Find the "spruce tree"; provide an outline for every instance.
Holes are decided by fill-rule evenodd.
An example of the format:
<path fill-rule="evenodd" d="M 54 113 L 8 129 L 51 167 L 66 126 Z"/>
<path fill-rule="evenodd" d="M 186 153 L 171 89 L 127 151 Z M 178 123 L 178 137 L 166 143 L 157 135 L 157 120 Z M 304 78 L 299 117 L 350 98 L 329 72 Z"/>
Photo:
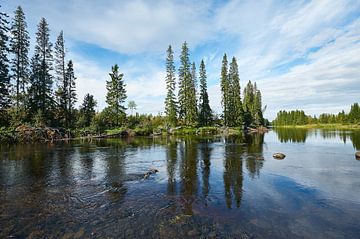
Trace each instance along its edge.
<path fill-rule="evenodd" d="M 84 100 L 81 106 L 80 107 L 80 115 L 79 119 L 78 124 L 80 127 L 89 127 L 95 115 L 95 108 L 97 105 L 97 103 L 95 99 L 94 101 L 94 96 L 89 94 L 87 94 L 85 95 Z"/>
<path fill-rule="evenodd" d="M 67 84 L 66 95 L 66 101 L 67 105 L 66 106 L 66 118 L 65 125 L 66 127 L 70 127 L 73 125 L 74 121 L 74 115 L 75 103 L 77 102 L 76 87 L 76 83 L 75 81 L 76 79 L 72 60 L 70 60 L 67 65 L 66 72 L 65 76 Z"/>
<path fill-rule="evenodd" d="M 191 74 L 191 66 L 189 58 L 189 50 L 185 41 L 182 46 L 182 51 L 180 56 L 179 79 L 179 90 L 178 94 L 179 106 L 179 119 L 183 120 L 186 125 L 194 125 L 197 120 L 197 111 L 196 98 L 195 81 Z"/>
<path fill-rule="evenodd" d="M 19 109 L 21 103 L 22 107 L 25 102 L 26 86 L 29 80 L 29 60 L 28 55 L 30 44 L 30 38 L 27 29 L 27 24 L 25 19 L 25 15 L 20 5 L 15 11 L 15 15 L 11 25 L 11 32 L 10 49 L 13 56 L 11 63 L 11 68 L 13 73 L 12 76 L 14 82 L 15 102 L 17 109 Z"/>
<path fill-rule="evenodd" d="M 0 12 L 0 126 L 5 123 L 6 123 L 5 110 L 9 108 L 10 104 L 10 94 L 9 90 L 10 86 L 9 65 L 9 61 L 7 55 L 9 51 L 8 44 L 8 30 L 9 32 L 8 23 L 9 23 L 7 19 L 9 17 L 4 13 Z"/>
<path fill-rule="evenodd" d="M 67 113 L 68 105 L 68 90 L 69 84 L 68 80 L 66 76 L 65 61 L 65 54 L 66 54 L 64 37 L 63 35 L 63 31 L 61 31 L 55 43 L 54 50 L 54 60 L 56 77 L 57 85 L 56 96 L 57 100 L 57 104 L 58 120 L 60 121 L 60 125 L 67 127 L 68 119 L 68 111 Z"/>
<path fill-rule="evenodd" d="M 119 126 L 120 124 L 121 119 L 124 118 L 126 107 L 123 105 L 127 96 L 126 97 L 126 92 L 125 85 L 123 79 L 123 74 L 119 72 L 119 68 L 117 64 L 116 64 L 112 67 L 112 71 L 113 72 L 109 73 L 111 79 L 110 80 L 106 82 L 107 93 L 106 98 L 106 103 L 108 104 L 107 111 L 110 115 L 110 118 L 113 124 L 113 126 Z"/>
<path fill-rule="evenodd" d="M 230 92 L 230 97 L 233 98 L 229 101 L 231 102 L 229 115 L 230 113 L 231 117 L 231 121 L 229 125 L 238 127 L 243 125 L 243 119 L 244 115 L 242 103 L 241 98 L 240 79 L 239 75 L 237 62 L 235 56 L 234 58 L 233 56 L 232 61 L 230 64 L 229 72 Z"/>
<path fill-rule="evenodd" d="M 254 87 L 254 95 L 253 114 L 254 125 L 259 126 L 264 125 L 264 120 L 262 110 L 262 99 L 260 90 L 257 89 L 257 86 L 255 82 Z M 304 114 L 301 114 L 302 118 L 299 119 L 299 124 L 304 124 L 305 119 L 303 118 Z M 302 113 L 304 113 L 303 111 Z"/>
<path fill-rule="evenodd" d="M 167 117 L 167 121 L 172 125 L 176 125 L 177 119 L 177 109 L 175 91 L 176 84 L 175 73 L 175 68 L 173 55 L 173 51 L 171 46 L 170 44 L 167 50 L 166 67 L 166 85 L 167 93 L 165 101 L 165 112 Z"/>
<path fill-rule="evenodd" d="M 203 60 L 202 59 L 200 66 L 199 73 L 200 83 L 200 87 L 199 108 L 199 125 L 202 126 L 207 126 L 211 125 L 212 121 L 212 111 L 209 104 L 209 99 L 207 89 L 207 79 L 205 65 Z"/>
<path fill-rule="evenodd" d="M 230 108 L 229 110 L 231 96 L 230 95 L 230 86 L 228 76 L 228 65 L 227 56 L 228 55 L 224 54 L 222 62 L 221 75 L 221 90 L 222 96 L 223 116 L 224 125 L 229 127 L 230 115 Z"/>
<path fill-rule="evenodd" d="M 247 127 L 251 126 L 253 122 L 254 108 L 254 89 L 253 84 L 249 81 L 244 90 L 243 111 L 244 109 L 244 123 L 246 127 Z"/>
<path fill-rule="evenodd" d="M 192 63 L 191 70 L 191 81 L 189 85 L 190 92 L 189 93 L 189 99 L 188 112 L 188 116 L 189 124 L 191 125 L 195 125 L 198 120 L 197 101 L 197 90 L 196 92 L 197 84 L 196 67 L 195 63 Z"/>
<path fill-rule="evenodd" d="M 31 61 L 31 72 L 29 94 L 29 113 L 32 118 L 35 114 L 39 115 L 43 115 L 48 124 L 52 120 L 54 108 L 54 104 L 52 88 L 53 84 L 53 78 L 51 74 L 53 57 L 52 56 L 52 44 L 49 39 L 50 31 L 48 25 L 44 17 L 42 18 L 38 26 L 38 30 L 36 34 L 37 38 L 36 39 L 35 53 Z"/>

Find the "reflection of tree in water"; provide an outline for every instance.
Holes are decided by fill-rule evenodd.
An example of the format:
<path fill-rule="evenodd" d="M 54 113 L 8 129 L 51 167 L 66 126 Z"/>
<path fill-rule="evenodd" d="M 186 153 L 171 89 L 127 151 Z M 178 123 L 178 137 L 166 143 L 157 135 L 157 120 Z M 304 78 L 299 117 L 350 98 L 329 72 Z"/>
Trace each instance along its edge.
<path fill-rule="evenodd" d="M 263 166 L 263 150 L 264 138 L 264 134 L 260 133 L 256 133 L 258 134 L 245 135 L 246 149 L 247 154 L 246 161 L 246 167 L 249 172 L 249 175 L 253 178 L 260 175 L 260 170 Z"/>
<path fill-rule="evenodd" d="M 180 155 L 181 159 L 180 168 L 181 186 L 180 187 L 181 193 L 184 197 L 185 203 L 185 213 L 191 216 L 192 212 L 192 204 L 194 200 L 194 196 L 197 192 L 198 181 L 197 168 L 198 162 L 197 147 L 197 143 L 192 141 L 194 140 L 189 138 L 181 142 L 179 147 L 180 151 Z"/>
<path fill-rule="evenodd" d="M 226 204 L 228 208 L 232 208 L 233 201 L 234 199 L 236 203 L 236 207 L 240 207 L 242 195 L 243 177 L 243 173 L 242 166 L 243 168 L 242 159 L 242 155 L 244 151 L 244 147 L 239 144 L 244 141 L 240 138 L 228 138 L 225 139 L 224 164 L 224 171 L 223 176 L 224 182 L 225 196 Z"/>
<path fill-rule="evenodd" d="M 350 138 L 352 142 L 353 146 L 356 150 L 360 150 L 360 131 L 352 131 L 350 134 Z"/>
<path fill-rule="evenodd" d="M 277 134 L 279 141 L 283 143 L 291 142 L 298 143 L 303 143 L 305 142 L 307 137 L 308 131 L 307 129 L 293 128 L 275 128 L 274 130 Z"/>
<path fill-rule="evenodd" d="M 125 151 L 124 147 L 118 145 L 113 147 L 105 149 L 102 153 L 106 154 L 104 161 L 106 162 L 106 177 L 105 175 L 106 185 L 111 186 L 111 190 L 109 196 L 111 201 L 118 201 L 123 199 L 127 191 L 127 189 L 124 181 L 125 181 L 126 172 L 125 169 Z"/>
<path fill-rule="evenodd" d="M 176 193 L 176 174 L 177 154 L 177 143 L 175 140 L 171 140 L 171 138 L 168 138 L 167 140 L 168 142 L 166 150 L 167 171 L 168 177 L 168 183 L 167 190 L 169 195 L 175 195 Z"/>
<path fill-rule="evenodd" d="M 209 180 L 210 172 L 210 168 L 211 164 L 210 159 L 212 151 L 212 148 L 210 147 L 208 142 L 204 142 L 201 144 L 200 151 L 201 158 L 202 178 L 202 183 L 203 183 L 202 187 L 202 191 L 203 197 L 206 199 L 208 197 L 210 188 Z"/>

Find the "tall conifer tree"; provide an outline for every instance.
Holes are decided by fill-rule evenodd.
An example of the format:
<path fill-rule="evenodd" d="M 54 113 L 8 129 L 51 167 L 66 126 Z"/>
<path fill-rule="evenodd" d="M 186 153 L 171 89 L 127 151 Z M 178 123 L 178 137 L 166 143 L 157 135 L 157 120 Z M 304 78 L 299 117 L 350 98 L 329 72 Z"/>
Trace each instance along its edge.
<path fill-rule="evenodd" d="M 228 123 L 232 126 L 236 126 L 237 127 L 242 126 L 243 122 L 244 113 L 243 112 L 243 108 L 241 100 L 240 78 L 239 75 L 237 62 L 235 57 L 233 57 L 231 62 L 230 65 L 229 74 L 230 90 L 230 97 L 233 98 L 229 101 L 231 102 L 230 106 L 230 110 L 229 114 L 231 115 L 231 122 Z"/>
<path fill-rule="evenodd" d="M 112 68 L 111 74 L 110 72 L 109 74 L 111 79 L 110 80 L 106 82 L 107 93 L 106 98 L 106 102 L 108 105 L 107 109 L 110 114 L 111 120 L 113 122 L 114 126 L 119 126 L 122 118 L 124 117 L 126 108 L 124 105 L 125 99 L 127 98 L 126 93 L 125 85 L 123 79 L 123 74 L 119 72 L 119 68 L 117 64 L 115 64 Z"/>
<path fill-rule="evenodd" d="M 50 31 L 48 25 L 45 18 L 42 18 L 38 26 L 38 30 L 36 34 L 36 41 L 35 52 L 33 57 L 31 61 L 31 74 L 30 81 L 31 85 L 29 89 L 29 100 L 30 116 L 41 115 L 47 118 L 47 123 L 52 119 L 53 113 L 54 104 L 52 88 L 53 84 L 53 78 L 51 74 L 53 57 L 52 56 L 52 44 L 49 39 L 50 35 Z"/>
<path fill-rule="evenodd" d="M 24 13 L 20 5 L 15 11 L 15 15 L 11 25 L 11 35 L 10 46 L 11 52 L 13 56 L 11 63 L 11 68 L 13 73 L 12 76 L 14 82 L 15 102 L 16 107 L 18 108 L 25 103 L 25 99 L 26 87 L 28 83 L 29 79 L 29 60 L 28 55 L 30 44 L 30 38 L 27 29 L 27 25 Z"/>
<path fill-rule="evenodd" d="M 177 121 L 177 109 L 175 91 L 176 84 L 175 73 L 175 67 L 174 62 L 173 51 L 171 46 L 170 44 L 167 50 L 166 67 L 166 85 L 167 93 L 165 101 L 165 111 L 167 118 L 168 122 L 172 125 L 175 125 Z"/>
<path fill-rule="evenodd" d="M 189 50 L 185 41 L 182 46 L 182 51 L 180 56 L 179 79 L 179 90 L 178 94 L 179 106 L 179 118 L 187 125 L 192 125 L 196 123 L 197 119 L 197 111 L 195 87 L 194 80 L 191 74 L 191 66 L 189 58 Z"/>
<path fill-rule="evenodd" d="M 1 12 L 0 13 L 0 125 L 4 124 L 6 120 L 5 117 L 5 111 L 10 105 L 10 91 L 9 93 L 10 86 L 9 65 L 9 61 L 7 55 L 9 50 L 8 45 L 8 30 L 9 32 L 8 23 L 9 23 L 7 19 L 8 17 L 5 13 Z"/>
<path fill-rule="evenodd" d="M 212 111 L 209 104 L 209 99 L 207 89 L 207 79 L 205 65 L 203 60 L 202 60 L 200 65 L 199 74 L 200 81 L 200 85 L 199 110 L 199 125 L 202 126 L 209 126 L 212 122 Z"/>
<path fill-rule="evenodd" d="M 222 62 L 221 74 L 221 78 L 220 80 L 222 97 L 223 115 L 224 126 L 229 126 L 230 116 L 230 111 L 229 107 L 230 105 L 229 103 L 231 98 L 230 91 L 230 86 L 228 76 L 228 65 L 227 56 L 228 55 L 224 54 Z"/>

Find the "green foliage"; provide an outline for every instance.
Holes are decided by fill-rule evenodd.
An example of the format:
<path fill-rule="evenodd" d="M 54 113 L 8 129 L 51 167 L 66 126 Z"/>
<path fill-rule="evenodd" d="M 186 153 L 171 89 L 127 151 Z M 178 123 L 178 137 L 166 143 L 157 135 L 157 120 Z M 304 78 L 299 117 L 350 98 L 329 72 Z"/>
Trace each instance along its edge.
<path fill-rule="evenodd" d="M 245 126 L 250 127 L 257 127 L 265 125 L 265 121 L 263 117 L 262 100 L 261 94 L 260 90 L 257 89 L 256 83 L 255 82 L 254 86 L 250 80 L 244 90 L 244 100 L 243 104 L 244 114 L 244 122 Z"/>
<path fill-rule="evenodd" d="M 197 113 L 196 92 L 195 84 L 196 80 L 195 67 L 193 63 L 192 69 L 192 73 L 190 68 L 191 68 L 189 56 L 189 50 L 185 41 L 182 46 L 182 49 L 180 57 L 179 78 L 179 90 L 178 94 L 179 106 L 179 119 L 186 125 L 197 125 Z"/>
<path fill-rule="evenodd" d="M 84 100 L 81 106 L 80 106 L 78 122 L 77 123 L 78 127 L 89 127 L 92 121 L 95 116 L 95 108 L 97 105 L 97 103 L 93 95 L 87 94 L 86 94 L 84 98 Z"/>
<path fill-rule="evenodd" d="M 347 115 L 344 111 L 339 112 L 337 115 L 333 114 L 325 113 L 320 114 L 318 118 L 307 115 L 302 110 L 288 111 L 290 112 L 285 111 L 281 111 L 277 113 L 277 117 L 272 123 L 276 126 L 296 125 L 297 126 L 302 125 L 323 124 L 327 125 L 346 124 L 360 124 L 360 109 L 358 103 L 354 103 L 351 107 L 350 111 Z"/>
<path fill-rule="evenodd" d="M 165 115 L 166 113 L 168 123 L 173 126 L 176 125 L 177 121 L 177 105 L 175 93 L 176 82 L 175 75 L 175 69 L 173 53 L 171 46 L 170 44 L 167 50 L 166 67 L 166 84 L 167 94 L 165 100 Z"/>
<path fill-rule="evenodd" d="M 228 55 L 224 54 L 222 62 L 220 85 L 221 84 L 222 99 L 223 113 L 223 122 L 225 126 L 229 126 L 230 122 L 230 111 L 229 106 L 231 101 L 229 100 L 231 99 L 230 94 L 230 86 L 228 76 L 228 65 L 227 56 Z"/>
<path fill-rule="evenodd" d="M 106 102 L 108 106 L 105 111 L 105 113 L 107 116 L 110 127 L 120 126 L 123 121 L 125 117 L 125 111 L 126 109 L 124 105 L 123 105 L 127 96 L 126 95 L 125 85 L 123 79 L 123 74 L 119 72 L 119 68 L 116 63 L 112 68 L 110 75 L 110 80 L 106 82 L 107 93 L 106 98 Z"/>
<path fill-rule="evenodd" d="M 34 119 L 34 115 L 38 113 L 38 110 L 40 110 L 46 118 L 46 124 L 51 124 L 53 118 L 54 108 L 54 104 L 52 88 L 53 84 L 53 76 L 49 73 L 52 69 L 52 44 L 49 38 L 50 37 L 48 24 L 44 18 L 42 18 L 38 26 L 38 32 L 36 33 L 37 37 L 36 41 L 35 52 L 31 62 L 31 72 L 29 94 L 29 100 L 28 104 L 30 117 Z"/>
<path fill-rule="evenodd" d="M 4 13 L 0 12 L 0 126 L 6 123 L 6 118 L 5 114 L 10 105 L 10 86 L 9 65 L 9 61 L 7 55 L 9 50 L 8 45 L 8 30 L 9 32 L 8 23 L 8 19 L 7 21 L 8 16 Z"/>
<path fill-rule="evenodd" d="M 199 108 L 199 125 L 202 126 L 208 126 L 212 124 L 212 111 L 209 104 L 209 99 L 207 89 L 207 79 L 205 65 L 203 60 L 202 59 L 200 66 L 199 74 L 200 76 L 200 87 Z"/>
<path fill-rule="evenodd" d="M 10 33 L 11 31 L 10 48 L 12 55 L 13 53 L 13 58 L 11 62 L 12 77 L 15 82 L 14 89 L 15 94 L 13 98 L 14 98 L 16 107 L 18 108 L 22 105 L 25 105 L 26 86 L 29 80 L 29 60 L 28 55 L 30 44 L 30 39 L 29 34 L 27 30 L 27 24 L 25 19 L 25 15 L 21 7 L 19 5 L 15 12 L 15 15 L 12 21 L 11 26 Z"/>

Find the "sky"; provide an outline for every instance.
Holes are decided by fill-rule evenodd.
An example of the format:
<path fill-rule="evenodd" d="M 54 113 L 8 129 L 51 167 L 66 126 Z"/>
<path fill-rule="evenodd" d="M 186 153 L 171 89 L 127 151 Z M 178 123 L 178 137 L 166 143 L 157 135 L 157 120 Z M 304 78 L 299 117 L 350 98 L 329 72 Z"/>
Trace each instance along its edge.
<path fill-rule="evenodd" d="M 102 0 L 0 0 L 2 10 L 12 17 L 17 6 L 21 5 L 25 13 L 33 49 L 37 25 L 42 17 L 47 18 L 51 31 L 51 38 L 54 43 L 60 31 L 64 31 L 68 60 L 73 59 L 77 83 L 78 105 L 82 102 L 85 93 L 93 94 L 98 102 L 98 110 L 105 108 L 106 85 L 112 65 L 117 63 L 124 74 L 128 100 L 134 100 L 137 105 L 137 112 L 158 114 L 164 111 L 164 99 L 166 94 L 165 79 L 165 67 L 166 49 L 170 43 L 173 47 L 176 67 L 178 68 L 181 45 L 185 41 L 189 44 L 191 61 L 198 66 L 201 60 L 205 61 L 208 78 L 208 89 L 212 110 L 221 114 L 220 74 L 222 57 L 225 52 L 229 58 L 237 57 L 242 90 L 249 80 L 256 82 L 263 95 L 263 105 L 267 106 L 265 117 L 273 120 L 279 110 L 303 109 L 307 114 L 336 113 L 342 110 L 348 111 L 352 103 L 360 101 L 360 0 L 315 0 L 311 1 L 263 0 L 232 0 L 222 1 L 210 0 L 198 1 L 192 0 L 176 1 L 134 0 L 130 1 Z"/>

